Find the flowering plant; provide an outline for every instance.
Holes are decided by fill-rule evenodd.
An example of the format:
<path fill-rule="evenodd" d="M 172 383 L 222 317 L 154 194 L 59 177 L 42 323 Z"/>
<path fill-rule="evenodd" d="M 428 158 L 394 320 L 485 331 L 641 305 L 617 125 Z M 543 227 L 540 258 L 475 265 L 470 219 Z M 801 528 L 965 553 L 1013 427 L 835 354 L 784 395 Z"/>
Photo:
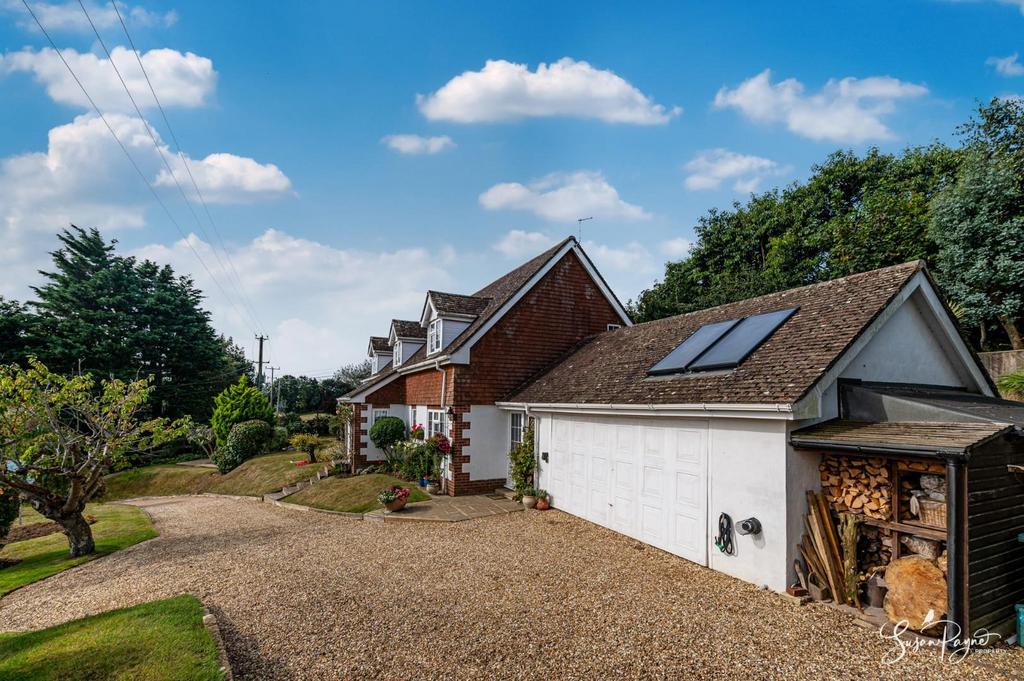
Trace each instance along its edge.
<path fill-rule="evenodd" d="M 445 455 L 449 454 L 451 450 L 451 444 L 448 438 L 442 434 L 436 434 L 431 437 L 430 441 L 438 451 Z"/>
<path fill-rule="evenodd" d="M 425 430 L 423 424 L 417 424 L 412 427 L 410 433 L 411 438 L 417 440 L 424 440 L 425 434 Z"/>
<path fill-rule="evenodd" d="M 405 501 L 411 493 L 409 489 L 394 485 L 396 486 L 391 486 L 380 492 L 377 497 L 378 502 L 385 505 L 398 501 Z"/>

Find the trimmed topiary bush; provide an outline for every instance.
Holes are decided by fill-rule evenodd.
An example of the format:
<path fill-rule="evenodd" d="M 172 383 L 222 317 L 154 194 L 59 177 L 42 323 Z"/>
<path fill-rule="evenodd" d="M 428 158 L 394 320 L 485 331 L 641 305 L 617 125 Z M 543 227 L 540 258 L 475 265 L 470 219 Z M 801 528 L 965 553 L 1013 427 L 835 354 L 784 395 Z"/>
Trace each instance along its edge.
<path fill-rule="evenodd" d="M 387 452 L 390 451 L 395 444 L 405 439 L 406 435 L 406 427 L 404 421 L 397 417 L 388 416 L 377 419 L 371 427 L 369 433 L 370 439 L 375 446 Z"/>
<path fill-rule="evenodd" d="M 212 459 L 222 474 L 232 470 L 245 461 L 268 451 L 273 433 L 272 427 L 262 420 L 250 420 L 234 425 L 231 429 L 226 444 L 215 451 Z"/>
<path fill-rule="evenodd" d="M 218 448 L 226 445 L 231 429 L 234 425 L 246 421 L 255 420 L 264 421 L 268 427 L 274 425 L 274 413 L 267 397 L 258 389 L 250 385 L 246 377 L 242 376 L 237 383 L 227 388 L 215 398 L 215 406 L 211 422 Z"/>
<path fill-rule="evenodd" d="M 282 449 L 288 444 L 289 436 L 288 430 L 280 425 L 273 428 L 273 434 L 271 440 L 270 451 L 277 451 Z"/>

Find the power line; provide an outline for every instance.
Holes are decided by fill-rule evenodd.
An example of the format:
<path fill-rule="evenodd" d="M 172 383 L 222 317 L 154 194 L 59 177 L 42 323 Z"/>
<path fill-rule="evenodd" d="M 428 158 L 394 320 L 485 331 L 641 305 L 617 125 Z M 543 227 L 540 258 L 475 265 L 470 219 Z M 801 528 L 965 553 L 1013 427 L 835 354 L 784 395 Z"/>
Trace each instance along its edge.
<path fill-rule="evenodd" d="M 237 283 L 237 288 L 243 303 L 254 317 L 258 327 L 265 331 L 266 327 L 260 319 L 255 309 L 245 292 L 240 276 L 237 271 L 206 201 L 191 170 L 186 156 L 162 105 L 142 61 L 140 52 L 136 47 L 117 5 L 116 0 L 111 0 L 111 3 L 143 74 L 151 93 L 174 144 L 176 150 L 211 226 Z"/>
<path fill-rule="evenodd" d="M 77 0 L 99 43 L 106 54 L 111 65 L 161 159 L 192 215 L 204 238 L 211 243 L 213 254 L 222 271 L 228 272 L 217 251 L 216 246 L 209 237 L 184 189 L 179 182 L 153 130 L 131 92 L 122 74 L 114 61 L 111 53 L 88 12 L 82 0 Z M 258 327 L 262 327 L 251 311 L 245 310 L 252 322 Z M 241 300 L 243 295 L 238 291 L 236 285 L 236 292 Z M 234 307 L 234 300 L 227 301 Z M 230 273 L 228 279 L 230 284 Z M 243 299 L 243 309 L 245 304 Z"/>
<path fill-rule="evenodd" d="M 189 241 L 184 231 L 160 196 L 129 152 L 77 75 L 67 61 L 26 0 L 21 1 L 66 68 L 120 148 L 129 161 L 136 172 L 143 181 L 172 224 L 181 236 L 185 244 L 197 259 L 202 267 L 225 296 L 226 300 L 234 307 L 230 297 L 213 274 L 202 258 Z"/>

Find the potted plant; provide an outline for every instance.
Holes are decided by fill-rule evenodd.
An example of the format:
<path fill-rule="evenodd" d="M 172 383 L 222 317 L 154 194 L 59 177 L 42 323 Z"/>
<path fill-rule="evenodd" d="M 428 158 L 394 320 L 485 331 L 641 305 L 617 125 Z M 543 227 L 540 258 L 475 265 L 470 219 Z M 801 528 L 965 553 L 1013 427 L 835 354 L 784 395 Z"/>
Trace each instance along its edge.
<path fill-rule="evenodd" d="M 522 503 L 525 508 L 534 508 L 537 504 L 538 499 L 537 496 L 537 491 L 533 488 L 528 488 L 523 490 Z"/>
<path fill-rule="evenodd" d="M 425 489 L 426 493 L 430 495 L 434 495 L 438 494 L 439 490 L 439 486 L 437 481 L 433 479 L 428 479 Z"/>
<path fill-rule="evenodd" d="M 549 497 L 548 493 L 544 490 L 538 489 L 534 491 L 537 498 L 536 506 L 537 510 L 547 510 L 550 508 Z"/>
<path fill-rule="evenodd" d="M 403 509 L 410 494 L 410 490 L 396 485 L 387 488 L 379 493 L 376 500 L 383 505 L 385 509 L 385 513 L 391 513 Z"/>

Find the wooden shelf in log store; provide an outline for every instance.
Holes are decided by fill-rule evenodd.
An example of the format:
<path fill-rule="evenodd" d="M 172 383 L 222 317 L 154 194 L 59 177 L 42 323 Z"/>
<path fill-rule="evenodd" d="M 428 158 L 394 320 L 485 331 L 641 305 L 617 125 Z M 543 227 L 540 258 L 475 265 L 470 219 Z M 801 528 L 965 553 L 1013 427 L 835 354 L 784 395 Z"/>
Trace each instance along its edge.
<path fill-rule="evenodd" d="M 865 524 L 895 531 L 904 534 L 909 534 L 932 540 L 947 541 L 947 533 L 944 529 L 926 525 L 914 523 L 904 522 L 903 523 L 883 520 L 879 520 L 864 516 L 861 521 Z"/>

